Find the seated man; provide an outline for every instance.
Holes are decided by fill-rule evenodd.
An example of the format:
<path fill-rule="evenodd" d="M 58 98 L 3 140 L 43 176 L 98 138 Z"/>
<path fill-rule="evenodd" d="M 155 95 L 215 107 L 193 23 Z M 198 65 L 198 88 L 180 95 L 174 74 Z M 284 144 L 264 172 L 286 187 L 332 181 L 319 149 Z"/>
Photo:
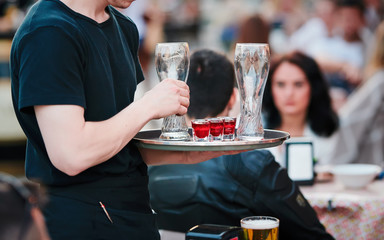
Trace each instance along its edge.
<path fill-rule="evenodd" d="M 304 197 L 297 186 L 288 176 L 287 171 L 280 166 L 269 152 L 264 150 L 256 150 L 234 155 L 223 156 L 202 163 L 190 165 L 175 165 L 155 166 L 149 167 L 149 186 L 151 197 L 151 204 L 158 216 L 158 228 L 175 231 L 186 232 L 192 227 L 199 224 L 216 224 L 236 226 L 240 226 L 240 219 L 247 216 L 262 215 L 277 217 L 280 221 L 280 239 L 332 239 L 318 219 L 315 212 Z M 188 118 L 204 118 L 227 115 L 229 110 L 235 102 L 234 89 L 235 80 L 233 65 L 225 56 L 208 50 L 199 50 L 192 55 L 188 83 L 191 92 Z"/>

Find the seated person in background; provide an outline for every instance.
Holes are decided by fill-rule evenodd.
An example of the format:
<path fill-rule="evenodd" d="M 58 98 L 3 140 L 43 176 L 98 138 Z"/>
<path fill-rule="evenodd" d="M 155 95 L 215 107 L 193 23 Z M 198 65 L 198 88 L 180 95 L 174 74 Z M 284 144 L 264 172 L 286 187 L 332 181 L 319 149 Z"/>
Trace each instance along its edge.
<path fill-rule="evenodd" d="M 215 158 L 199 164 L 183 165 L 151 166 L 149 170 L 149 188 L 151 196 L 151 205 L 157 214 L 159 229 L 186 232 L 192 227 L 199 224 L 215 224 L 239 226 L 241 218 L 254 215 L 267 215 L 276 217 L 280 219 L 280 228 L 279 233 L 280 239 L 333 239 L 325 230 L 323 225 L 319 221 L 315 212 L 300 191 L 297 185 L 289 178 L 285 169 L 281 168 L 268 151 L 262 150 L 255 150 L 234 155 Z M 191 118 L 205 118 L 226 115 L 233 101 L 233 91 L 235 80 L 233 64 L 225 56 L 209 50 L 202 50 L 192 53 L 188 83 L 191 93 L 191 100 L 187 115 Z"/>
<path fill-rule="evenodd" d="M 289 37 L 289 49 L 293 50 L 297 50 L 301 51 L 306 52 L 315 41 L 319 39 L 330 37 L 333 35 L 334 25 L 336 17 L 336 0 L 317 0 L 314 4 L 314 16 L 308 20 Z"/>
<path fill-rule="evenodd" d="M 331 145 L 332 149 L 328 163 L 332 164 L 337 163 L 366 163 L 377 164 L 384 168 L 384 43 L 384 21 L 378 27 L 376 31 L 373 47 L 373 54 L 367 64 L 367 78 L 363 83 L 348 99 L 346 103 L 339 111 L 340 121 L 340 127 L 338 132 L 335 136 L 335 142 Z"/>
<path fill-rule="evenodd" d="M 12 240 L 16 239 L 21 240 L 50 240 L 45 225 L 44 218 L 38 206 L 42 204 L 44 200 L 42 194 L 38 191 L 39 187 L 36 185 L 29 182 L 24 182 L 10 175 L 4 173 L 0 173 L 0 240 Z"/>
<path fill-rule="evenodd" d="M 363 70 L 365 63 L 369 45 L 371 44 L 372 36 L 370 30 L 366 27 L 364 18 L 365 6 L 363 0 L 336 0 L 337 8 L 335 12 L 334 27 L 331 36 L 327 36 L 314 40 L 307 48 L 307 53 L 311 56 L 315 58 L 323 70 L 327 79 L 330 83 L 332 88 L 337 88 L 344 91 L 347 96 L 361 83 Z"/>
<path fill-rule="evenodd" d="M 299 137 L 306 137 L 312 140 L 314 148 L 314 156 L 319 162 L 327 154 L 329 138 L 338 128 L 338 117 L 332 108 L 331 103 L 331 99 L 328 90 L 328 86 L 317 63 L 310 57 L 300 52 L 295 51 L 276 59 L 272 60 L 267 82 L 264 93 L 262 111 L 265 122 L 264 127 L 270 129 L 274 129 L 289 132 L 292 138 Z M 283 158 L 285 154 L 283 145 L 278 147 L 270 148 L 276 159 L 281 165 L 285 166 Z"/>

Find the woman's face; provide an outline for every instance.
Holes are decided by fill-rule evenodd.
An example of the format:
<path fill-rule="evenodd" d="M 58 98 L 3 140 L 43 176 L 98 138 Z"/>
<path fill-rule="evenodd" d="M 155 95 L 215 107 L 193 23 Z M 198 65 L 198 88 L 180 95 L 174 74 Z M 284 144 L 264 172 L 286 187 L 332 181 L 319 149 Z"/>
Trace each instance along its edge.
<path fill-rule="evenodd" d="M 300 68 L 293 64 L 286 62 L 282 62 L 275 71 L 272 77 L 272 81 L 271 86 L 272 90 L 272 94 L 275 105 L 281 116 L 282 115 L 300 115 L 306 113 L 310 102 L 311 89 L 310 84 L 304 72 Z"/>

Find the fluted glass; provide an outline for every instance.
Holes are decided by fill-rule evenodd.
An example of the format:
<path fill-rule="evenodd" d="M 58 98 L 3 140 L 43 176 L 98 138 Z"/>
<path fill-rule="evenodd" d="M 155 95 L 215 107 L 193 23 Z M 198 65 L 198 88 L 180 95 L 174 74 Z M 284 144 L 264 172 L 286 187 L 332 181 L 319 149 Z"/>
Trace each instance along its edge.
<path fill-rule="evenodd" d="M 160 80 L 161 81 L 167 78 L 175 79 L 186 82 L 188 76 L 189 68 L 189 48 L 188 43 L 184 42 L 176 42 L 174 43 L 157 43 L 155 51 L 155 63 L 156 71 Z M 159 138 L 166 140 L 189 140 L 190 136 L 188 132 L 188 127 L 184 116 L 171 115 L 163 119 L 162 132 Z"/>
<path fill-rule="evenodd" d="M 261 140 L 264 136 L 264 131 L 261 119 L 261 112 L 262 100 L 265 86 L 269 71 L 270 59 L 270 52 L 268 44 L 250 43 L 237 43 L 236 45 L 234 62 L 237 81 L 241 97 L 240 100 L 241 109 L 239 123 L 237 131 L 237 138 L 240 140 Z"/>

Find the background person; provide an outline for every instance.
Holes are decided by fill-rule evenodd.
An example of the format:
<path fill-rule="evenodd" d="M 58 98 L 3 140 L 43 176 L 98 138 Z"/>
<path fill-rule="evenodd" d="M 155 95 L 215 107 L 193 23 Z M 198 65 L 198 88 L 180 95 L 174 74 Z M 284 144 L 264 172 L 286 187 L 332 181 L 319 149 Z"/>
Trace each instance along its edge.
<path fill-rule="evenodd" d="M 235 48 L 237 43 L 269 43 L 270 26 L 268 22 L 264 18 L 261 14 L 254 14 L 248 16 L 240 22 L 237 28 L 235 38 L 232 44 L 231 51 L 231 58 L 234 57 Z"/>
<path fill-rule="evenodd" d="M 320 38 L 310 44 L 307 51 L 310 56 L 314 57 L 321 67 L 326 77 L 332 88 L 337 88 L 344 91 L 346 96 L 352 92 L 362 81 L 363 71 L 369 50 L 369 46 L 373 37 L 370 31 L 366 26 L 364 17 L 365 7 L 363 0 L 336 0 L 337 8 L 335 12 L 336 16 L 333 30 L 334 35 Z"/>
<path fill-rule="evenodd" d="M 317 63 L 310 57 L 300 52 L 295 51 L 287 54 L 272 61 L 264 93 L 262 111 L 265 122 L 264 127 L 270 129 L 274 129 L 289 132 L 292 138 L 297 137 L 307 137 L 311 138 L 313 142 L 315 159 L 321 160 L 327 154 L 329 137 L 338 129 L 338 117 L 334 110 L 332 109 L 328 86 Z M 277 160 L 285 167 L 284 157 L 285 153 L 283 147 L 280 146 L 275 148 L 271 148 Z"/>
<path fill-rule="evenodd" d="M 335 137 L 334 143 L 330 146 L 332 149 L 328 161 L 324 164 L 353 163 L 369 163 L 378 165 L 384 168 L 384 73 L 384 21 L 377 27 L 373 49 L 373 54 L 367 64 L 367 72 L 366 79 L 363 83 L 348 99 L 346 103 L 339 111 L 340 121 L 340 127 Z"/>
<path fill-rule="evenodd" d="M 236 155 L 218 157 L 202 163 L 187 165 L 150 166 L 149 171 L 149 186 L 151 197 L 151 205 L 157 213 L 159 228 L 175 231 L 186 232 L 192 227 L 199 224 L 217 224 L 239 226 L 241 218 L 254 215 L 267 215 L 276 217 L 280 219 L 279 235 L 281 239 L 333 239 L 326 231 L 318 219 L 315 212 L 306 200 L 295 183 L 289 178 L 285 169 L 281 168 L 268 151 L 262 150 L 241 153 Z M 209 50 L 200 50 L 192 54 L 188 84 L 191 90 L 191 102 L 188 112 L 189 119 L 223 116 L 227 114 L 234 101 L 233 91 L 235 80 L 233 64 L 223 55 Z"/>
<path fill-rule="evenodd" d="M 290 35 L 295 32 L 307 19 L 309 10 L 306 5 L 309 1 L 297 0 L 270 0 L 266 1 L 262 1 L 261 8 L 261 13 L 265 18 L 271 26 L 270 41 L 271 49 L 273 49 L 274 54 L 283 54 L 289 51 L 288 44 Z"/>
<path fill-rule="evenodd" d="M 336 12 L 337 8 L 336 4 L 336 0 L 318 0 L 314 2 L 314 16 L 308 20 L 295 31 L 294 31 L 289 38 L 289 50 L 298 50 L 304 52 L 308 50 L 313 43 L 320 39 L 331 37 L 333 36 L 337 16 Z"/>

